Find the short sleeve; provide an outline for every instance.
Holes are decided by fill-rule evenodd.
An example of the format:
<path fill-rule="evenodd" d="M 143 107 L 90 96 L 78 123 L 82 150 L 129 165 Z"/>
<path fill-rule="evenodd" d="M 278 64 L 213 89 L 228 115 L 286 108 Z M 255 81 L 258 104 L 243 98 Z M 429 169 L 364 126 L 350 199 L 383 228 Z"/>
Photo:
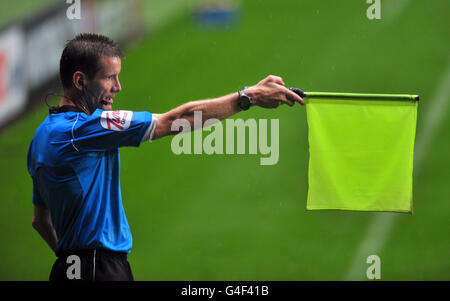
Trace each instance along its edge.
<path fill-rule="evenodd" d="M 72 133 L 73 137 L 72 142 L 73 147 L 78 151 L 98 151 L 126 146 L 139 146 L 152 123 L 152 114 L 148 112 L 118 111 L 109 111 L 97 110 L 91 115 L 83 115 L 74 125 Z"/>
<path fill-rule="evenodd" d="M 47 207 L 43 201 L 39 192 L 39 186 L 38 186 L 36 181 L 34 177 L 32 177 L 33 181 L 33 190 L 32 203 L 35 205 L 42 207 L 47 208 Z"/>

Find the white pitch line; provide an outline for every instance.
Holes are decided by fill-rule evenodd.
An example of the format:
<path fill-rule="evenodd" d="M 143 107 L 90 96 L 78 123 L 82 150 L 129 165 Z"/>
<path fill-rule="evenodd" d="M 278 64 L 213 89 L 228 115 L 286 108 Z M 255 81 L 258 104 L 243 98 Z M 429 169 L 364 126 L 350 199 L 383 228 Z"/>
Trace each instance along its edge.
<path fill-rule="evenodd" d="M 419 108 L 423 102 L 428 105 L 427 110 L 422 118 L 422 126 L 417 131 L 417 140 L 415 151 L 415 166 L 414 174 L 417 175 L 421 169 L 426 157 L 426 153 L 435 134 L 447 112 L 450 100 L 450 58 L 449 56 L 445 71 L 438 84 L 432 98 L 428 101 L 423 99 L 419 100 Z M 371 220 L 362 241 L 358 247 L 351 266 L 346 275 L 344 280 L 362 280 L 365 278 L 366 258 L 372 254 L 377 255 L 386 242 L 398 216 L 396 213 L 377 213 Z M 420 119 L 417 123 L 420 124 Z"/>

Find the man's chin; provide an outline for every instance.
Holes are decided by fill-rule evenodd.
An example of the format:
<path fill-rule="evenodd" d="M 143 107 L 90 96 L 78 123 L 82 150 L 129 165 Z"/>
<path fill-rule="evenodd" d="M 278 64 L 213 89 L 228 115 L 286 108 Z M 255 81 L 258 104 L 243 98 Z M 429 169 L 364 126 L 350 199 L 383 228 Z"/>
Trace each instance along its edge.
<path fill-rule="evenodd" d="M 102 109 L 106 111 L 112 111 L 113 109 L 112 110 L 112 105 L 108 104 L 109 105 L 102 105 Z"/>

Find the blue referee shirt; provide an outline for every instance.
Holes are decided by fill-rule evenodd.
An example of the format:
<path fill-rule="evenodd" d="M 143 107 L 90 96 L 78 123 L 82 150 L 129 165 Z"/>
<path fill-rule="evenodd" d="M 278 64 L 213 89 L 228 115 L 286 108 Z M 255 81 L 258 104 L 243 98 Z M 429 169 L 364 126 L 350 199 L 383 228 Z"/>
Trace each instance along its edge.
<path fill-rule="evenodd" d="M 145 112 L 119 111 L 104 111 L 98 108 L 91 116 L 81 112 L 72 111 L 50 114 L 37 129 L 28 151 L 28 169 L 33 181 L 33 204 L 47 208 L 50 212 L 53 224 L 59 241 L 54 252 L 66 250 L 102 248 L 129 253 L 132 246 L 132 236 L 121 200 L 119 146 L 139 146 L 142 140 L 151 140 L 156 123 L 152 121 L 152 114 Z"/>

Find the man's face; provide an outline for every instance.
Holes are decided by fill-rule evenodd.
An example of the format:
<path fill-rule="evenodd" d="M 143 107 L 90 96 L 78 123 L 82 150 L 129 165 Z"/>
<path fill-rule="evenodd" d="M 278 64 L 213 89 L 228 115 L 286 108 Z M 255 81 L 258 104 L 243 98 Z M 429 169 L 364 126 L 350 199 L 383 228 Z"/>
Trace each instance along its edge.
<path fill-rule="evenodd" d="M 102 110 L 112 110 L 113 99 L 115 94 L 121 91 L 121 86 L 119 80 L 119 74 L 121 70 L 121 59 L 118 57 L 100 57 L 100 70 L 98 71 L 93 79 L 89 81 L 88 87 L 89 91 L 99 98 L 102 102 Z"/>

